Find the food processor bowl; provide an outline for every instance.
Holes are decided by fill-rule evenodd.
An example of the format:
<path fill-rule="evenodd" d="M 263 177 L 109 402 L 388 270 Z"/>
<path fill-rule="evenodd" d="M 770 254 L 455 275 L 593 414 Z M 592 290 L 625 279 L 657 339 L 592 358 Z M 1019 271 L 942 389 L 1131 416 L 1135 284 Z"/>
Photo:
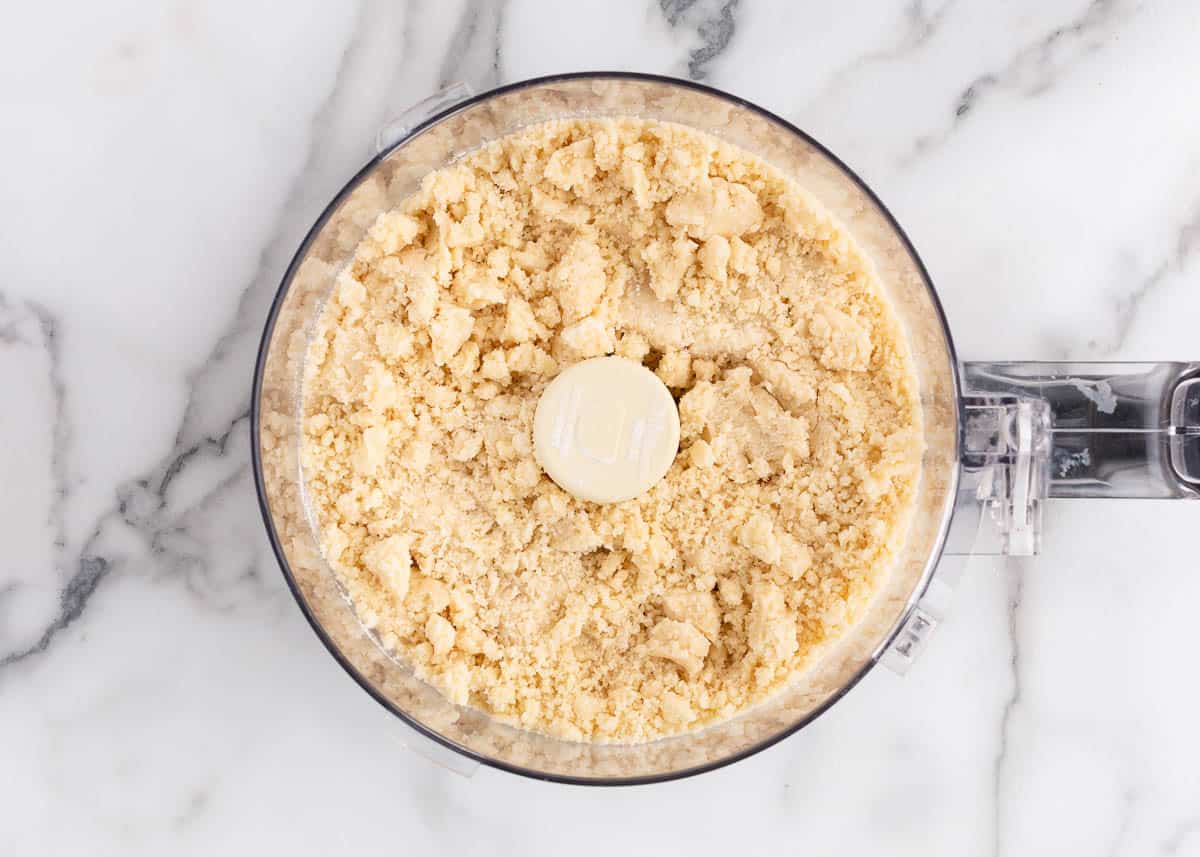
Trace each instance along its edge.
<path fill-rule="evenodd" d="M 304 614 L 333 656 L 363 688 L 413 730 L 404 741 L 458 771 L 482 763 L 527 776 L 571 783 L 626 784 L 660 781 L 710 770 L 762 750 L 805 726 L 847 692 L 882 658 L 901 670 L 916 654 L 944 608 L 933 572 L 974 551 L 1035 552 L 1043 499 L 1059 494 L 1195 496 L 1200 463 L 1200 439 L 1188 426 L 1200 424 L 1200 384 L 1192 384 L 1198 364 L 1120 364 L 1093 368 L 1055 364 L 959 364 L 937 295 L 911 243 L 877 197 L 835 156 L 791 124 L 742 99 L 690 82 L 639 74 L 595 72 L 522 81 L 475 97 L 458 84 L 417 106 L 381 131 L 375 156 L 326 208 L 296 253 L 269 313 L 255 372 L 252 413 L 254 471 L 266 527 L 283 572 Z M 473 149 L 530 125 L 556 118 L 627 116 L 691 126 L 763 158 L 811 193 L 847 230 L 870 261 L 907 337 L 920 390 L 924 451 L 915 508 L 903 548 L 862 618 L 846 636 L 828 646 L 787 688 L 733 719 L 645 744 L 586 743 L 555 739 L 498 721 L 479 709 L 455 705 L 384 648 L 362 624 L 322 554 L 305 507 L 299 459 L 302 366 L 311 332 L 342 266 L 377 215 L 400 204 L 418 188 L 421 178 Z M 1103 450 L 1096 444 L 1097 402 L 1111 406 Z M 1074 435 L 1056 434 L 1060 419 L 1073 420 Z M 936 577 L 943 584 L 954 577 L 946 570 Z M 1111 448 L 1118 434 L 1129 442 Z"/>

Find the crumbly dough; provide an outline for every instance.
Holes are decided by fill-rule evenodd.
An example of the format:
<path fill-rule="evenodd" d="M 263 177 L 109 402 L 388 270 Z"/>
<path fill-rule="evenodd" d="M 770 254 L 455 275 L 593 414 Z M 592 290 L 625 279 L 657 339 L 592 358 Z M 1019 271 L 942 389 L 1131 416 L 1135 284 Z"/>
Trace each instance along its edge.
<path fill-rule="evenodd" d="M 302 465 L 307 498 L 323 549 L 363 621 L 386 646 L 457 703 L 473 705 L 525 728 L 577 740 L 642 742 L 732 716 L 786 684 L 858 618 L 904 539 L 920 468 L 920 411 L 907 346 L 869 267 L 849 238 L 806 194 L 765 162 L 694 129 L 627 118 L 544 123 L 499 140 L 426 177 L 417 194 L 376 220 L 336 284 L 309 345 L 304 387 Z M 678 398 L 681 449 L 666 477 L 641 497 L 607 506 L 576 500 L 542 473 L 532 455 L 531 428 L 539 393 L 558 371 L 576 361 L 613 352 L 651 367 Z"/>

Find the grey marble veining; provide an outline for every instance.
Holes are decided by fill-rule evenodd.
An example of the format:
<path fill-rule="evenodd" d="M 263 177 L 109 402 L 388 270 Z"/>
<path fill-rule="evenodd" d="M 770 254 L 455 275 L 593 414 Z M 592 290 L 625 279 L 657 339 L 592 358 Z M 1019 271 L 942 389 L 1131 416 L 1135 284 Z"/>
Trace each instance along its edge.
<path fill-rule="evenodd" d="M 410 853 L 550 854 L 787 852 L 1200 854 L 1200 808 L 1191 631 L 1200 582 L 1186 538 L 1200 510 L 1180 503 L 1055 504 L 1048 515 L 1045 554 L 1035 560 L 977 560 L 960 585 L 954 609 L 915 668 L 903 680 L 876 670 L 829 714 L 770 752 L 702 778 L 645 789 L 586 791 L 525 781 L 485 770 L 465 781 L 401 749 L 399 727 L 331 663 L 290 600 L 263 534 L 249 469 L 249 378 L 267 309 L 292 252 L 329 198 L 368 157 L 377 128 L 442 85 L 462 80 L 478 91 L 537 74 L 607 67 L 675 74 L 727 89 L 789 118 L 846 158 L 894 209 L 930 267 L 966 358 L 1199 359 L 1200 122 L 1189 83 L 1200 73 L 1200 8 L 1188 3 L 1054 2 L 1022 7 L 958 0 L 897 5 L 786 3 L 769 0 L 664 0 L 569 4 L 411 1 L 406 3 L 300 4 L 282 19 L 275 4 L 179 4 L 166 10 L 22 7 L 1 36 L 5 206 L 0 252 L 0 438 L 9 562 L 0 568 L 0 723 L 0 854 L 332 852 L 403 848 Z"/>
<path fill-rule="evenodd" d="M 439 75 L 439 86 L 445 86 L 458 81 L 469 82 L 481 91 L 501 84 L 504 80 L 502 69 L 501 40 L 505 2 L 490 2 L 468 5 L 464 8 L 445 51 Z"/>
<path fill-rule="evenodd" d="M 703 81 L 708 77 L 707 66 L 721 55 L 735 35 L 736 29 L 735 15 L 740 0 L 722 0 L 718 2 L 698 2 L 694 0 L 659 0 L 659 8 L 671 29 L 684 28 L 693 30 L 702 44 L 689 52 L 686 67 L 686 76 L 694 80 Z"/>

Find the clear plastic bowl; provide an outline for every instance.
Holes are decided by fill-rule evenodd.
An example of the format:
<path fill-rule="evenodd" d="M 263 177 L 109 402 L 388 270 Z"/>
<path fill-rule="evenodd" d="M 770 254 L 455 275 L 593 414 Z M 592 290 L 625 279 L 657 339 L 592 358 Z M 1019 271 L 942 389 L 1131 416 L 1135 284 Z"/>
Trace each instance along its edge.
<path fill-rule="evenodd" d="M 572 783 L 621 784 L 652 782 L 696 774 L 744 758 L 799 730 L 845 694 L 878 660 L 902 628 L 933 573 L 952 513 L 959 474 L 959 370 L 943 312 L 922 264 L 902 230 L 874 194 L 835 156 L 791 124 L 746 101 L 694 83 L 645 75 L 604 73 L 557 76 L 513 84 L 458 103 L 407 131 L 352 178 L 314 224 L 287 271 L 267 321 L 255 374 L 252 417 L 254 470 L 265 522 L 283 573 L 314 630 L 341 665 L 374 698 L 425 737 L 481 763 L 532 777 Z M 923 411 L 925 452 L 916 509 L 902 554 L 861 622 L 784 691 L 730 721 L 655 742 L 632 745 L 569 742 L 514 728 L 472 708 L 458 707 L 413 675 L 411 668 L 387 654 L 359 622 L 319 549 L 304 508 L 297 451 L 300 367 L 310 333 L 340 269 L 375 216 L 411 195 L 423 176 L 483 144 L 535 123 L 566 117 L 619 115 L 679 123 L 707 132 L 764 158 L 814 194 L 851 234 L 870 259 L 907 334 L 917 370 Z"/>

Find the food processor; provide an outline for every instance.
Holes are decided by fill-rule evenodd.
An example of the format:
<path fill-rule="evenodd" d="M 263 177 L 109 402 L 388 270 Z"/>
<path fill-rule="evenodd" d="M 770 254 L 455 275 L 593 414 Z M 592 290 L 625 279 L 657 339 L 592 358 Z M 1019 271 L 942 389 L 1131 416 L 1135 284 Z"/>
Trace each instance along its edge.
<path fill-rule="evenodd" d="M 367 692 L 408 726 L 404 743 L 452 769 L 468 774 L 481 763 L 536 778 L 580 784 L 633 784 L 666 780 L 705 772 L 753 754 L 802 728 L 849 691 L 873 665 L 882 662 L 901 672 L 916 658 L 947 607 L 949 593 L 967 557 L 980 554 L 1033 555 L 1039 551 L 1043 505 L 1050 498 L 1200 498 L 1200 363 L 960 363 L 933 284 L 909 240 L 878 198 L 835 156 L 790 123 L 740 98 L 688 81 L 631 73 L 582 73 L 527 80 L 474 96 L 463 84 L 452 85 L 406 112 L 379 132 L 375 156 L 328 205 L 299 248 L 270 307 L 255 370 L 252 409 L 253 463 L 258 496 L 273 549 L 301 609 L 331 654 Z M 730 720 L 644 744 L 571 742 L 516 728 L 472 707 L 455 705 L 387 651 L 362 624 L 322 555 L 306 510 L 299 460 L 302 367 L 309 337 L 339 272 L 374 219 L 413 193 L 424 176 L 480 146 L 533 124 L 559 118 L 629 116 L 691 126 L 763 158 L 811 193 L 850 233 L 872 265 L 909 341 L 920 391 L 924 449 L 915 509 L 904 546 L 861 620 L 781 692 Z"/>

